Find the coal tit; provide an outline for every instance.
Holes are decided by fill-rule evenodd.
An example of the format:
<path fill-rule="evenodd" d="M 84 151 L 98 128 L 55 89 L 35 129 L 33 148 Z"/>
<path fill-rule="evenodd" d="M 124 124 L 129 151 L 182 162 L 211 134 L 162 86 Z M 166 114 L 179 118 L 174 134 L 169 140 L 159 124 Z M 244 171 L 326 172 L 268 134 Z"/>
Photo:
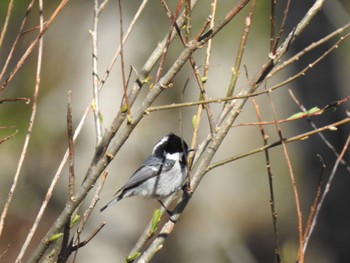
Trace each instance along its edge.
<path fill-rule="evenodd" d="M 157 142 L 154 147 L 152 153 L 144 162 L 141 166 L 129 179 L 123 187 L 116 192 L 116 197 L 100 209 L 100 213 L 107 208 L 125 197 L 136 196 L 140 196 L 148 198 L 156 198 L 171 216 L 171 213 L 160 200 L 166 197 L 177 191 L 185 184 L 187 175 L 187 153 L 194 150 L 189 148 L 184 140 L 172 133 L 170 133 Z"/>

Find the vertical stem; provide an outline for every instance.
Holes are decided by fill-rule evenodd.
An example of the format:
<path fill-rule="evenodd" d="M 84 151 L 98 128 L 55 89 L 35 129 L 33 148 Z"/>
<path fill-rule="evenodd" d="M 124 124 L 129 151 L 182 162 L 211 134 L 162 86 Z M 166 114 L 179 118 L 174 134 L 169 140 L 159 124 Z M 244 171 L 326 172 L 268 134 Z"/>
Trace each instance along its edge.
<path fill-rule="evenodd" d="M 98 29 L 98 24 L 100 11 L 99 2 L 100 1 L 96 0 L 94 2 L 94 12 L 93 31 L 90 32 L 92 37 L 92 46 L 93 44 L 92 51 L 92 64 L 93 86 L 93 109 L 95 126 L 96 138 L 96 145 L 98 145 L 102 139 L 102 125 L 100 116 L 99 97 L 99 91 L 98 86 L 99 88 L 98 66 L 98 45 L 97 41 Z"/>
<path fill-rule="evenodd" d="M 35 87 L 34 91 L 33 100 L 32 113 L 30 119 L 26 137 L 21 156 L 18 164 L 17 169 L 15 176 L 13 185 L 10 192 L 9 197 L 8 203 L 5 204 L 5 206 L 10 204 L 11 199 L 10 194 L 14 192 L 17 182 L 24 160 L 31 136 L 31 134 L 33 127 L 36 115 L 37 109 L 38 98 L 41 79 L 42 58 L 43 54 L 43 39 L 42 34 L 39 41 L 38 57 L 36 77 Z M 17 263 L 22 261 L 23 256 L 27 249 L 38 226 L 38 224 L 34 224 L 31 229 L 21 249 L 15 262 Z M 39 0 L 39 12 L 40 14 L 39 18 L 40 24 L 40 34 L 43 32 L 44 28 L 43 5 L 43 0 Z"/>

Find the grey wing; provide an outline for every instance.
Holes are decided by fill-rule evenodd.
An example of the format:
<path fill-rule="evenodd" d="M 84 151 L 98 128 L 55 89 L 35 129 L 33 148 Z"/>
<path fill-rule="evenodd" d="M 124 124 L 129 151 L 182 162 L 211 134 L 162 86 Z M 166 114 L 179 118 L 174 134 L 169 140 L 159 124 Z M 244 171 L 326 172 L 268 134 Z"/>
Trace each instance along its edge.
<path fill-rule="evenodd" d="M 138 185 L 147 180 L 158 175 L 162 172 L 166 172 L 170 170 L 174 165 L 175 161 L 171 160 L 167 160 L 163 162 L 159 161 L 159 158 L 157 158 L 150 156 L 144 163 L 128 180 L 122 188 L 118 190 L 116 194 L 123 190 L 125 190 L 133 187 Z"/>
<path fill-rule="evenodd" d="M 150 156 L 144 163 L 129 179 L 123 187 L 117 191 L 116 195 L 121 191 L 123 192 L 118 196 L 114 198 L 108 203 L 100 209 L 100 213 L 101 212 L 118 201 L 123 198 L 123 193 L 129 189 L 134 187 L 149 179 L 158 175 L 162 172 L 164 172 L 168 171 L 174 166 L 175 162 L 175 161 L 172 160 L 162 161 L 157 158 Z"/>

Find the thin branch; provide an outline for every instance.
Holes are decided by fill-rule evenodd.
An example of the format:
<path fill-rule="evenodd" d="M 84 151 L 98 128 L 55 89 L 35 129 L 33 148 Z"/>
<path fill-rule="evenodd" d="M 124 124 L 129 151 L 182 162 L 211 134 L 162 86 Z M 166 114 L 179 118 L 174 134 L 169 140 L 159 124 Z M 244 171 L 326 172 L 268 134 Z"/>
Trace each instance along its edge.
<path fill-rule="evenodd" d="M 104 222 L 102 223 L 101 223 L 99 227 L 85 240 L 81 242 L 75 246 L 72 247 L 72 251 L 75 251 L 89 243 L 99 232 L 105 225 L 106 223 Z"/>
<path fill-rule="evenodd" d="M 192 36 L 192 19 L 191 0 L 186 0 L 185 5 L 185 16 L 186 20 L 185 25 L 185 41 L 187 44 L 190 40 Z"/>
<path fill-rule="evenodd" d="M 339 158 L 339 154 L 335 148 L 327 139 L 321 132 L 318 134 L 322 140 L 326 145 L 333 153 L 336 157 L 337 158 Z M 289 92 L 292 98 L 302 111 L 305 112 L 306 110 L 306 109 L 303 104 L 301 104 L 297 98 L 292 91 L 292 90 L 289 89 Z M 348 172 L 350 172 L 350 166 L 346 163 L 344 159 L 342 159 L 340 160 L 341 164 L 345 166 Z M 317 127 L 315 123 L 307 116 L 307 120 L 310 124 L 313 129 L 317 129 Z"/>
<path fill-rule="evenodd" d="M 179 103 L 174 103 L 166 105 L 163 105 L 151 107 L 145 110 L 145 114 L 149 114 L 150 112 L 157 111 L 173 109 L 185 107 L 190 107 L 204 104 L 215 103 L 220 103 L 233 100 L 244 99 L 255 97 L 264 94 L 270 93 L 276 89 L 280 88 L 279 87 L 275 87 L 277 88 L 271 89 L 272 88 L 262 91 L 258 92 L 254 92 L 250 94 L 225 97 L 198 101 Z M 241 124 L 235 126 L 238 126 L 256 125 L 263 124 L 274 124 L 274 122 L 266 121 L 264 122 L 259 123 L 253 122 L 255 123 Z M 298 116 L 300 117 L 313 116 L 318 114 L 322 112 L 315 112 L 311 114 L 309 114 L 309 113 L 304 116 Z M 290 119 L 288 119 L 283 120 L 278 121 L 280 122 L 286 122 L 292 120 Z M 350 96 L 346 96 L 344 100 L 349 100 Z"/>
<path fill-rule="evenodd" d="M 13 0 L 10 0 L 9 4 L 8 2 L 8 6 L 7 13 L 5 19 L 0 35 L 0 50 L 2 45 L 2 44 L 5 37 L 5 35 L 7 31 L 8 25 L 12 12 L 13 4 Z"/>
<path fill-rule="evenodd" d="M 270 53 L 273 53 L 275 40 L 276 22 L 276 8 L 277 0 L 270 0 L 270 18 L 269 16 L 270 22 Z"/>
<path fill-rule="evenodd" d="M 270 204 L 273 226 L 275 242 L 275 252 L 276 262 L 279 263 L 281 262 L 280 250 L 279 237 L 277 223 L 278 225 L 278 220 L 277 213 L 275 205 L 274 191 L 273 184 L 273 176 L 271 166 L 269 153 L 268 148 L 264 150 L 266 163 L 266 168 L 268 176 L 269 183 L 270 197 Z M 269 137 L 265 132 L 263 125 L 259 125 L 259 129 L 263 140 L 264 146 L 268 145 L 268 139 Z M 256 101 L 254 97 L 253 99 L 252 99 L 255 111 L 259 122 L 263 121 L 262 120 L 260 111 L 259 106 Z"/>
<path fill-rule="evenodd" d="M 273 57 L 273 63 L 274 65 L 278 62 L 288 49 L 290 44 L 294 42 L 294 41 L 304 30 L 309 24 L 313 17 L 318 14 L 324 4 L 325 0 L 316 0 L 312 6 L 309 9 L 305 15 L 294 29 L 290 32 L 288 36 L 282 45 L 278 48 L 276 52 L 276 56 Z"/>
<path fill-rule="evenodd" d="M 0 140 L 0 144 L 4 143 L 5 142 L 15 136 L 18 132 L 18 130 L 16 130 L 16 131 L 9 135 L 1 139 Z M 1 230 L 3 227 L 1 224 L 0 226 Z"/>
<path fill-rule="evenodd" d="M 250 27 L 252 23 L 252 19 L 255 11 L 256 2 L 257 1 L 253 0 L 251 4 L 251 6 L 247 16 L 245 19 L 245 26 L 240 39 L 241 39 L 238 51 L 237 52 L 235 63 L 232 69 L 232 73 L 230 82 L 229 87 L 227 91 L 226 97 L 232 96 L 239 76 L 240 74 L 240 69 L 243 56 L 245 50 L 246 44 L 250 30 Z"/>
<path fill-rule="evenodd" d="M 259 92 L 243 95 L 239 95 L 214 99 L 210 99 L 197 101 L 180 103 L 173 103 L 168 105 L 154 106 L 150 107 L 145 110 L 145 114 L 149 114 L 150 112 L 157 111 L 173 109 L 185 107 L 189 107 L 206 104 L 213 103 L 219 103 L 240 99 L 245 99 L 261 95 L 272 91 L 273 90 L 267 90 Z"/>
<path fill-rule="evenodd" d="M 309 52 L 323 44 L 336 36 L 341 34 L 342 33 L 350 27 L 350 23 L 347 23 L 347 24 L 331 33 L 319 40 L 310 44 L 309 46 L 305 48 L 301 51 L 294 55 L 292 57 L 285 61 L 280 65 L 275 67 L 266 77 L 266 80 L 270 78 L 278 72 L 285 68 L 289 65 L 298 60 L 303 56 Z"/>
<path fill-rule="evenodd" d="M 1 252 L 0 257 L 0 259 L 5 255 L 10 247 L 10 245 L 8 244 L 5 250 Z"/>
<path fill-rule="evenodd" d="M 100 143 L 102 139 L 102 123 L 100 114 L 99 91 L 98 87 L 100 82 L 98 74 L 98 30 L 99 16 L 101 12 L 99 2 L 99 0 L 94 0 L 94 10 L 93 25 L 93 29 L 90 33 L 92 38 L 92 65 L 93 87 L 93 108 L 95 128 L 96 142 L 96 146 Z"/>
<path fill-rule="evenodd" d="M 46 23 L 43 23 L 43 27 L 38 36 L 31 43 L 26 50 L 13 69 L 9 75 L 1 85 L 0 83 L 0 91 L 4 89 L 12 79 L 20 68 L 21 68 L 28 57 L 34 49 L 34 48 L 42 37 L 43 35 L 50 26 L 57 16 L 62 10 L 68 2 L 68 0 L 61 0 L 60 4 L 57 7 L 51 16 Z M 34 0 L 31 1 L 34 2 Z"/>
<path fill-rule="evenodd" d="M 230 83 L 227 92 L 227 97 L 232 95 L 237 82 L 238 78 L 240 74 L 240 69 L 241 63 L 243 56 L 247 39 L 249 31 L 250 31 L 250 27 L 256 4 L 256 1 L 252 1 L 251 7 L 245 20 L 245 27 L 243 31 L 240 43 L 239 49 L 238 49 L 234 67 L 233 66 L 232 71 Z M 232 103 L 227 103 L 230 101 L 226 101 L 224 105 L 224 107 L 219 116 L 216 122 L 217 125 L 220 125 L 222 122 L 227 116 L 231 110 L 233 106 Z"/>
<path fill-rule="evenodd" d="M 207 100 L 208 98 L 207 91 L 206 93 L 205 87 L 202 80 L 200 76 L 200 73 L 192 56 L 191 56 L 189 60 L 192 66 L 197 83 L 200 89 L 200 94 L 199 99 L 202 100 Z M 206 111 L 208 119 L 209 126 L 212 134 L 216 131 L 215 130 L 213 119 L 213 115 L 209 104 L 201 104 L 201 105 Z"/>
<path fill-rule="evenodd" d="M 40 25 L 36 25 L 38 26 L 34 26 L 28 29 L 26 29 L 20 32 L 21 35 L 24 35 L 30 33 L 34 31 L 38 31 L 38 29 L 40 33 Z M 48 22 L 44 22 L 44 26 L 46 23 Z"/>
<path fill-rule="evenodd" d="M 212 39 L 209 39 L 207 45 L 205 61 L 204 69 L 203 73 L 203 77 L 207 79 L 208 78 L 210 61 L 211 56 L 212 44 Z M 210 21 L 210 28 L 213 28 L 215 24 L 216 13 L 217 5 L 217 0 L 212 0 L 211 6 Z"/>
<path fill-rule="evenodd" d="M 40 222 L 45 211 L 54 189 L 57 183 L 60 178 L 60 175 L 68 159 L 69 155 L 69 150 L 67 149 L 56 172 L 46 193 L 45 198 L 38 212 L 36 217 L 29 234 L 28 235 L 26 241 L 22 247 L 22 251 L 23 249 L 24 251 L 29 244 Z M 75 141 L 80 133 L 90 110 L 90 104 L 86 109 L 74 133 L 73 139 L 75 143 Z"/>
<path fill-rule="evenodd" d="M 326 166 L 323 159 L 321 155 L 318 155 L 320 162 L 321 166 L 321 170 L 318 182 L 318 185 L 315 196 L 314 201 L 311 207 L 310 214 L 309 214 L 305 229 L 304 234 L 304 242 L 303 242 L 305 245 L 305 240 L 306 238 L 309 234 L 311 228 L 312 222 L 315 216 L 316 209 L 319 202 L 320 197 L 322 192 L 323 181 L 324 173 Z"/>
<path fill-rule="evenodd" d="M 87 210 L 84 212 L 83 217 L 77 229 L 77 237 L 76 239 L 78 240 L 80 235 L 83 231 L 88 220 L 93 210 L 100 198 L 99 196 L 102 189 L 104 185 L 106 179 L 108 175 L 108 171 L 105 170 L 102 174 L 97 187 L 94 195 Z"/>
<path fill-rule="evenodd" d="M 73 132 L 72 117 L 71 96 L 71 91 L 68 92 L 67 114 L 67 133 L 68 139 L 69 159 L 69 179 L 68 192 L 68 196 L 67 198 L 69 199 L 73 198 L 74 194 L 75 182 L 74 161 L 74 151 Z"/>
<path fill-rule="evenodd" d="M 305 252 L 307 247 L 311 236 L 316 225 L 319 214 L 322 207 L 324 203 L 326 197 L 328 193 L 329 192 L 336 173 L 341 160 L 346 152 L 350 142 L 350 133 L 345 144 L 341 152 L 334 165 L 330 176 L 325 186 L 324 192 L 323 192 L 319 202 L 317 206 L 315 214 L 312 221 L 310 229 L 305 238 L 305 240 L 302 249 L 304 254 Z M 299 258 L 297 262 L 302 262 Z"/>
<path fill-rule="evenodd" d="M 12 102 L 23 101 L 27 104 L 31 103 L 30 102 L 30 98 L 20 97 L 16 97 L 18 98 L 8 98 L 0 99 L 0 104 L 4 103 L 5 102 Z"/>
<path fill-rule="evenodd" d="M 99 196 L 102 189 L 104 185 L 106 179 L 108 175 L 108 171 L 105 170 L 101 176 L 101 179 L 100 179 L 94 196 L 87 210 L 85 211 L 76 231 L 76 233 L 71 241 L 70 247 L 68 248 L 72 251 L 69 254 L 74 251 L 75 251 L 73 261 L 74 262 L 76 260 L 79 248 L 83 245 L 78 245 L 82 243 L 84 244 L 84 245 L 88 243 L 85 241 L 81 242 L 80 240 L 80 236 L 83 231 L 88 220 L 94 208 L 99 200 Z M 92 239 L 87 239 L 90 240 Z"/>
<path fill-rule="evenodd" d="M 349 117 L 342 120 L 322 127 L 315 130 L 314 130 L 291 137 L 287 139 L 283 139 L 284 143 L 288 143 L 297 141 L 301 141 L 305 140 L 309 137 L 323 131 L 330 130 L 330 131 L 334 130 L 335 127 L 346 124 L 346 123 L 350 122 L 350 117 Z M 213 169 L 223 165 L 237 160 L 245 157 L 251 155 L 264 151 L 265 149 L 274 147 L 278 146 L 282 144 L 281 140 L 275 142 L 262 147 L 257 148 L 253 150 L 240 154 L 228 158 L 214 163 L 209 166 L 208 166 L 207 170 L 209 171 Z"/>
<path fill-rule="evenodd" d="M 276 50 L 278 46 L 280 40 L 284 31 L 284 29 L 287 19 L 290 5 L 291 1 L 289 0 L 288 0 L 286 4 L 286 6 L 284 10 L 284 13 L 281 25 L 277 36 L 275 37 L 274 38 L 274 42 L 271 51 L 271 55 L 275 55 Z"/>
<path fill-rule="evenodd" d="M 171 16 L 172 19 L 170 27 L 168 31 L 167 38 L 162 54 L 160 61 L 159 67 L 158 67 L 155 79 L 155 82 L 158 82 L 161 76 L 162 70 L 163 72 L 163 67 L 165 62 L 166 54 L 167 54 L 171 38 L 172 33 L 175 25 L 176 24 L 176 20 L 178 16 L 182 6 L 183 2 L 183 0 L 179 0 L 177 6 L 174 16 Z M 167 6 L 164 0 L 161 0 L 162 5 L 167 9 Z"/>
<path fill-rule="evenodd" d="M 198 143 L 198 135 L 200 128 L 201 119 L 202 113 L 204 108 L 203 108 L 202 104 L 198 104 L 197 112 L 195 116 L 194 115 L 192 119 L 193 131 L 192 135 L 191 148 L 195 149 Z M 206 81 L 208 77 L 211 54 L 212 48 L 212 39 L 209 39 L 206 51 L 205 63 L 203 73 L 203 77 L 205 80 L 203 84 L 205 86 L 207 82 Z M 215 24 L 216 11 L 217 7 L 217 0 L 212 0 L 211 6 L 210 21 L 210 28 L 213 28 Z M 188 165 L 189 171 L 192 166 L 195 154 L 193 153 L 189 155 L 188 161 Z M 190 185 L 190 178 L 188 178 L 187 185 L 188 191 L 192 191 Z M 206 100 L 201 100 L 201 102 L 205 101 Z"/>
<path fill-rule="evenodd" d="M 269 93 L 268 92 L 268 96 L 271 107 L 274 117 L 276 130 L 280 139 L 283 151 L 288 168 L 294 196 L 296 208 L 297 218 L 298 233 L 299 241 L 299 251 L 298 256 L 300 260 L 301 263 L 305 262 L 304 261 L 304 254 L 302 250 L 301 252 L 301 249 L 303 245 L 303 225 L 301 208 L 299 194 L 295 177 L 292 165 L 289 156 L 286 144 L 283 139 L 282 131 L 280 126 L 277 122 L 277 113 L 274 102 L 273 101 Z"/>
<path fill-rule="evenodd" d="M 275 54 L 270 54 L 270 57 L 267 63 L 265 63 L 250 83 L 250 86 L 257 88 L 266 77 L 272 70 L 274 67 L 281 59 L 287 51 L 296 38 L 301 34 L 313 18 L 320 10 L 324 4 L 325 0 L 316 0 L 305 15 L 298 24 L 289 34 L 285 41 L 280 45 Z"/>
<path fill-rule="evenodd" d="M 127 92 L 127 82 L 125 76 L 125 70 L 124 55 L 123 40 L 124 36 L 123 27 L 123 18 L 122 9 L 121 0 L 118 0 L 118 5 L 120 21 L 120 54 L 121 60 L 120 58 L 121 68 L 121 72 L 123 87 L 123 98 L 125 102 L 126 110 L 129 116 L 131 115 L 131 111 L 128 97 Z"/>
<path fill-rule="evenodd" d="M 304 76 L 307 71 L 311 69 L 317 64 L 325 58 L 333 51 L 338 48 L 341 43 L 347 38 L 350 36 L 350 33 L 347 34 L 347 35 L 340 37 L 340 39 L 331 47 L 313 62 L 308 64 L 308 66 L 303 69 L 299 72 L 286 80 L 281 82 L 270 88 L 271 89 L 275 89 L 283 86 L 289 83 L 302 76 Z"/>
<path fill-rule="evenodd" d="M 30 140 L 32 131 L 35 121 L 37 111 L 39 91 L 41 80 L 41 74 L 43 51 L 43 38 L 40 38 L 39 45 L 37 63 L 36 76 L 34 92 L 33 96 L 33 100 L 32 111 L 28 126 L 27 133 L 23 147 L 20 159 L 18 164 L 16 173 L 14 177 L 14 181 L 9 194 L 8 199 L 5 205 L 5 207 L 1 216 L 2 221 L 6 214 L 7 210 L 10 204 L 12 197 L 17 185 L 18 180 L 26 154 Z M 17 257 L 16 262 L 21 262 L 24 254 L 35 231 L 29 233 L 25 242 L 20 252 Z M 43 4 L 43 0 L 39 0 L 39 9 L 40 33 L 42 33 L 44 29 Z M 1 228 L 0 230 L 0 236 L 1 234 Z"/>
<path fill-rule="evenodd" d="M 135 25 L 135 24 L 143 11 L 148 1 L 149 0 L 142 0 L 144 1 L 140 4 L 139 8 L 133 18 L 125 34 L 124 35 L 122 42 L 122 45 L 124 45 L 130 34 Z M 116 61 L 120 54 L 121 50 L 121 45 L 119 45 L 119 46 L 115 52 L 115 53 L 108 67 L 102 77 L 99 84 L 99 90 L 101 90 L 104 84 L 108 78 L 111 71 Z"/>
<path fill-rule="evenodd" d="M 15 39 L 11 46 L 11 48 L 7 56 L 7 58 L 0 74 L 0 81 L 2 81 L 2 79 L 7 70 L 8 67 L 10 63 L 15 50 L 19 40 L 22 34 L 25 24 L 30 13 L 33 7 L 35 1 L 33 0 L 31 0 L 31 1 L 28 6 L 26 12 L 26 14 L 23 19 L 18 33 L 17 34 Z M 3 88 L 2 85 L 1 87 L 0 85 L 0 92 Z"/>
<path fill-rule="evenodd" d="M 199 67 L 197 65 L 193 56 L 191 55 L 189 59 L 197 84 L 200 90 L 199 100 L 207 100 L 208 96 L 205 89 L 205 84 L 208 71 L 202 78 L 199 71 Z M 210 129 L 212 134 L 214 133 L 214 128 L 213 115 L 209 105 L 205 104 L 202 104 L 202 106 L 206 111 L 208 119 Z M 195 39 L 200 39 L 198 38 L 202 37 L 203 32 L 207 29 L 208 25 L 212 23 L 212 17 L 211 15 L 205 20 L 204 24 L 197 35 Z M 186 47 L 187 43 L 182 38 L 180 30 L 177 24 L 175 24 L 175 28 L 179 36 L 184 47 Z M 210 47 L 208 44 L 207 50 L 211 48 L 211 44 Z M 186 25 L 190 27 L 192 26 L 190 25 Z"/>

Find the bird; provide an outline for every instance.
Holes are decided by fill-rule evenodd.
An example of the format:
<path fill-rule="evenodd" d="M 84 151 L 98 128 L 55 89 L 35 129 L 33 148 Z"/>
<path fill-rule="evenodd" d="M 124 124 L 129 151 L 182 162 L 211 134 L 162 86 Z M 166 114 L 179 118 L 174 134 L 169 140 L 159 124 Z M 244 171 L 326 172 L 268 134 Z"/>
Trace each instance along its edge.
<path fill-rule="evenodd" d="M 169 215 L 171 218 L 172 212 L 168 210 L 161 200 L 182 188 L 186 181 L 188 169 L 187 168 L 187 154 L 195 149 L 189 148 L 186 142 L 181 138 L 173 133 L 169 133 L 158 141 L 154 146 L 152 152 L 139 168 L 134 172 L 124 185 L 115 193 L 115 197 L 113 199 L 100 209 L 100 213 L 125 197 L 138 196 L 157 199 Z"/>

